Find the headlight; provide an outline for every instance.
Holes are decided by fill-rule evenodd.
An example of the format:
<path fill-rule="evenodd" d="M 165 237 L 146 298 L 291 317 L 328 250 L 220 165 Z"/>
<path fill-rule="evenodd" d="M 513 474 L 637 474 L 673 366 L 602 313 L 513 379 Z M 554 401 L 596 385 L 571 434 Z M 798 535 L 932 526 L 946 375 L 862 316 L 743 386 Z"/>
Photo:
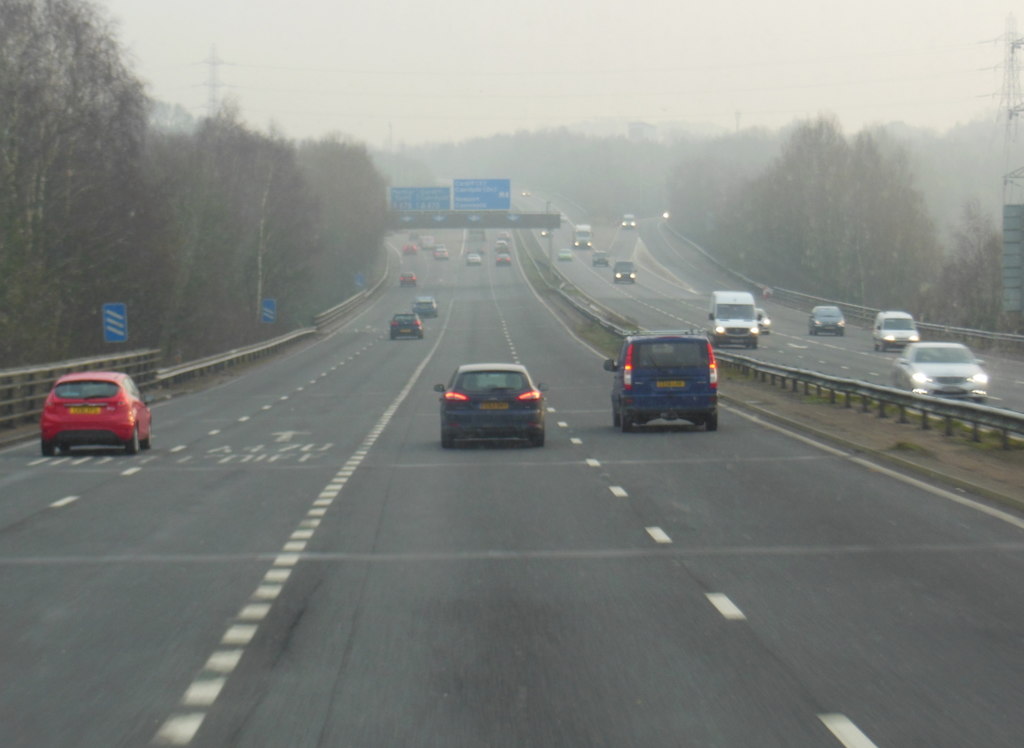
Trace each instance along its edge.
<path fill-rule="evenodd" d="M 726 330 L 727 329 L 723 326 L 720 325 L 715 327 L 715 333 L 721 335 L 721 334 L 725 334 Z"/>
<path fill-rule="evenodd" d="M 836 324 L 841 327 L 845 327 L 845 320 L 841 320 Z"/>
<path fill-rule="evenodd" d="M 630 273 L 629 276 L 631 279 L 635 279 L 636 275 L 635 273 Z"/>
<path fill-rule="evenodd" d="M 911 377 L 912 381 L 916 383 L 923 384 L 932 381 L 928 376 L 921 372 L 915 372 Z"/>
<path fill-rule="evenodd" d="M 760 328 L 756 325 L 750 328 L 750 332 L 755 335 L 759 334 L 760 330 Z"/>
<path fill-rule="evenodd" d="M 883 340 L 888 341 L 895 341 L 895 336 L 891 334 L 884 336 Z"/>
<path fill-rule="evenodd" d="M 974 384 L 984 385 L 988 384 L 989 379 L 987 374 L 983 372 L 979 372 L 968 378 L 968 381 Z"/>
<path fill-rule="evenodd" d="M 914 334 L 909 337 L 910 342 L 918 342 L 920 339 L 918 335 Z"/>

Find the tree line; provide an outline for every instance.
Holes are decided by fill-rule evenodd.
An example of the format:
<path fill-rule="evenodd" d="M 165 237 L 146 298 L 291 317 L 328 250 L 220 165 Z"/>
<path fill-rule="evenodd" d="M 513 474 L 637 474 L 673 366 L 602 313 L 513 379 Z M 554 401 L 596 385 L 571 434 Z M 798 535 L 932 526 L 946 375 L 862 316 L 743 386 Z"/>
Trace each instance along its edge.
<path fill-rule="evenodd" d="M 125 302 L 129 309 L 129 347 L 159 347 L 168 362 L 185 360 L 249 343 L 310 322 L 312 316 L 356 291 L 356 275 L 370 276 L 381 259 L 381 241 L 385 231 L 385 183 L 365 147 L 333 138 L 297 143 L 275 134 L 248 130 L 229 108 L 187 132 L 158 130 L 148 123 L 153 104 L 128 66 L 106 19 L 87 0 L 0 0 L 0 368 L 106 353 L 123 344 L 104 343 L 100 315 L 104 302 Z M 274 327 L 259 323 L 259 306 L 262 298 L 275 298 L 280 316 Z"/>
<path fill-rule="evenodd" d="M 1002 207 L 997 191 L 1005 168 L 991 149 L 991 125 L 964 125 L 943 136 L 899 126 L 871 128 L 847 137 L 834 117 L 823 116 L 776 131 L 751 129 L 713 136 L 689 134 L 657 142 L 582 135 L 565 129 L 528 132 L 405 149 L 404 155 L 424 162 L 437 172 L 511 176 L 516 182 L 584 207 L 591 221 L 616 221 L 625 212 L 657 216 L 668 209 L 674 226 L 738 272 L 763 283 L 859 305 L 907 309 L 932 322 L 994 330 L 1011 330 L 1014 324 L 1001 313 L 1001 233 L 994 218 Z"/>

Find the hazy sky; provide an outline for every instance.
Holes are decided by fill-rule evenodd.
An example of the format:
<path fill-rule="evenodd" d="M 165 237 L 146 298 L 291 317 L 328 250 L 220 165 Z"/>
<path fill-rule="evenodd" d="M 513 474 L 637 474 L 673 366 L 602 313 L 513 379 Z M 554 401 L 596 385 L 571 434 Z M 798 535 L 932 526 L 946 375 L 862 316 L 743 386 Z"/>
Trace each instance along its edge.
<path fill-rule="evenodd" d="M 206 113 L 212 67 L 204 62 L 216 47 L 220 96 L 235 102 L 250 125 L 262 131 L 272 126 L 290 138 L 317 137 L 335 131 L 378 146 L 456 139 L 597 120 L 626 119 L 660 125 L 678 122 L 724 127 L 780 126 L 798 118 L 833 113 L 848 133 L 870 124 L 899 121 L 940 130 L 979 118 L 996 119 L 1004 83 L 1007 30 L 1014 4 L 1000 0 L 863 0 L 839 3 L 822 0 L 638 0 L 615 3 L 586 0 L 362 0 L 93 0 L 113 18 L 130 64 L 156 99 L 180 104 L 197 116 Z"/>

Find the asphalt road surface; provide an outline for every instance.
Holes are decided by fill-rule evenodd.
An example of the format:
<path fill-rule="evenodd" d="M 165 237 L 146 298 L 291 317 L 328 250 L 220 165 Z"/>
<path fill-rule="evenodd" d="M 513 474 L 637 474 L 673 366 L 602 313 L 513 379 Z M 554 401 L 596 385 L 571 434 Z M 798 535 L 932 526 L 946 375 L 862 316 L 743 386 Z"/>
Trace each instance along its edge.
<path fill-rule="evenodd" d="M 835 450 L 723 411 L 715 433 L 676 424 L 622 434 L 610 427 L 609 376 L 596 353 L 572 337 L 531 291 L 517 266 L 465 265 L 461 236 L 450 235 L 451 261 L 403 255 L 400 266 L 418 273 L 418 288 L 392 287 L 337 333 L 214 388 L 157 405 L 153 450 L 131 458 L 102 448 L 42 459 L 35 442 L 0 452 L 0 746 L 218 746 L 731 746 L 792 747 L 1019 746 L 1024 729 L 1020 697 L 1024 683 L 1024 518 L 903 481 Z M 503 442 L 441 450 L 436 383 L 444 382 L 458 363 L 518 360 L 547 386 L 547 445 L 541 450 Z M 437 296 L 441 316 L 426 322 L 425 340 L 388 341 L 387 320 L 425 292 Z"/>

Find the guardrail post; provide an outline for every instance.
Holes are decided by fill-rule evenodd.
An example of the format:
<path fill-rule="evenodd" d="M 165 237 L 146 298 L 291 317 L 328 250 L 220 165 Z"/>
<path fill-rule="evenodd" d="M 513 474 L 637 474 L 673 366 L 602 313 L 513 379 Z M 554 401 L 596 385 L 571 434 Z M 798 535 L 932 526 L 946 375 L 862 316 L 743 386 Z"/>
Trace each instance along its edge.
<path fill-rule="evenodd" d="M 886 410 L 886 405 L 883 400 L 879 399 L 878 402 L 878 419 L 884 419 L 887 417 Z"/>
<path fill-rule="evenodd" d="M 953 436 L 953 420 L 952 416 L 947 415 L 945 418 L 945 436 Z"/>

